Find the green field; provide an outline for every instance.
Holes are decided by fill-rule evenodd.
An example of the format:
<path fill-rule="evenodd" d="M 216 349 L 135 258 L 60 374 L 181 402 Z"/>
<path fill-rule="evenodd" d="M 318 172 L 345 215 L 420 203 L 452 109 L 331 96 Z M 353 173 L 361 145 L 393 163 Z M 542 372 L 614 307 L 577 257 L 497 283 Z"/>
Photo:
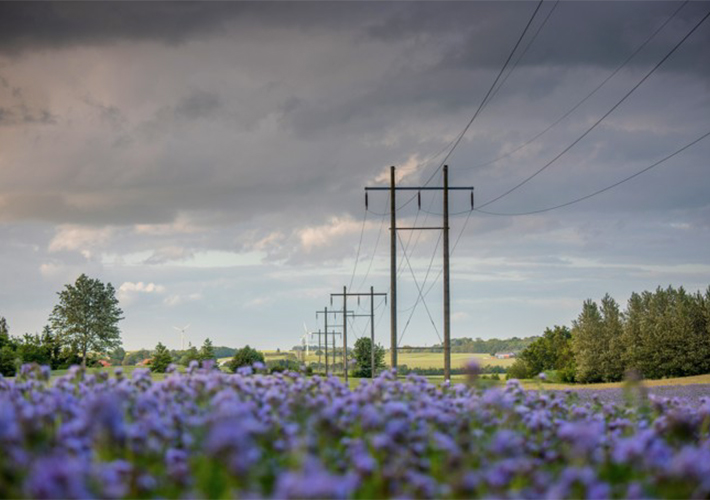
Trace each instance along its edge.
<path fill-rule="evenodd" d="M 398 352 L 398 364 L 405 365 L 410 369 L 417 368 L 443 368 L 443 353 L 419 352 Z M 451 364 L 452 368 L 462 368 L 470 358 L 476 358 L 481 366 L 485 366 L 498 365 L 506 368 L 513 364 L 514 359 L 498 359 L 488 354 L 476 353 L 451 353 Z M 305 360 L 309 363 L 318 363 L 318 357 L 312 350 Z M 388 367 L 390 360 L 389 350 L 385 354 L 385 362 Z M 267 360 L 276 358 L 271 358 L 265 353 Z M 324 356 L 321 356 L 321 362 L 325 362 Z M 337 359 L 340 360 L 339 354 Z"/>
<path fill-rule="evenodd" d="M 443 353 L 415 352 L 398 352 L 398 364 L 406 365 L 410 368 L 443 368 L 444 364 Z M 474 353 L 451 353 L 451 368 L 462 368 L 471 358 L 475 358 L 481 366 L 488 366 L 495 365 L 507 367 L 513 364 L 514 359 L 498 359 L 488 354 Z M 390 360 L 388 351 L 385 361 L 388 365 Z"/>

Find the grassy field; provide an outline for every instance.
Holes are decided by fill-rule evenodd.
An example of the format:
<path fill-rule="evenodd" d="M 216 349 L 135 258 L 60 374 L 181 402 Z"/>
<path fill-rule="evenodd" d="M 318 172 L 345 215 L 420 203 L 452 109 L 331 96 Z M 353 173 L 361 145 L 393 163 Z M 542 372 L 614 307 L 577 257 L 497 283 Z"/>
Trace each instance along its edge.
<path fill-rule="evenodd" d="M 398 364 L 406 365 L 410 368 L 443 368 L 443 353 L 413 352 L 398 352 Z M 498 359 L 488 354 L 475 353 L 451 353 L 451 368 L 462 368 L 471 358 L 475 358 L 481 366 L 499 365 L 497 366 L 507 367 L 513 364 L 514 359 Z M 385 361 L 389 366 L 389 353 L 387 353 Z"/>
<path fill-rule="evenodd" d="M 398 364 L 407 365 L 408 368 L 443 368 L 443 353 L 417 352 L 398 352 Z M 498 359 L 488 354 L 474 353 L 451 353 L 451 364 L 452 368 L 462 368 L 470 358 L 476 358 L 481 366 L 499 365 L 497 366 L 507 367 L 513 364 L 514 359 Z M 305 360 L 309 363 L 318 363 L 318 357 L 312 350 Z M 388 350 L 385 355 L 385 363 L 389 366 L 390 357 Z M 265 354 L 267 360 L 279 358 L 268 356 L 267 351 Z M 325 362 L 324 356 L 321 356 L 321 362 Z M 340 355 L 338 355 L 338 362 L 340 359 Z M 281 356 L 286 356 L 282 352 Z"/>
<path fill-rule="evenodd" d="M 547 390 L 561 390 L 572 389 L 593 390 L 622 388 L 625 382 L 585 384 L 570 384 L 548 383 L 539 384 L 540 382 L 533 380 L 523 380 L 522 383 L 526 389 L 537 389 L 541 387 Z M 648 387 L 702 384 L 710 384 L 710 374 L 676 378 L 672 378 L 652 380 L 644 380 L 643 384 Z"/>

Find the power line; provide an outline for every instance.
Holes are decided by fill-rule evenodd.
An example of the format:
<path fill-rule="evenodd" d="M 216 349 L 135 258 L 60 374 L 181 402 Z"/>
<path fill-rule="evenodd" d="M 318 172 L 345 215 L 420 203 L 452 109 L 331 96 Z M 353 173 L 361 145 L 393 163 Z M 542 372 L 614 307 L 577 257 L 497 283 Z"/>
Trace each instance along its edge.
<path fill-rule="evenodd" d="M 409 268 L 414 282 L 417 288 L 418 293 L 422 303 L 423 303 L 428 316 L 432 325 L 433 326 L 440 341 L 444 342 L 443 341 L 435 324 L 432 317 L 428 307 L 425 301 L 423 296 L 421 287 L 420 287 L 415 275 L 408 256 L 406 252 L 404 252 L 404 256 Z M 401 343 L 402 337 L 401 335 L 396 345 L 398 345 Z M 402 240 L 397 232 L 397 236 L 400 241 L 400 244 L 403 244 Z"/>
<path fill-rule="evenodd" d="M 493 100 L 499 91 L 505 84 L 506 81 L 515 70 L 520 62 L 528 51 L 539 34 L 559 4 L 560 0 L 556 0 L 553 6 L 550 10 L 545 18 L 539 26 L 513 65 L 513 66 L 503 79 L 500 84 L 491 95 L 490 98 L 484 107 L 485 108 L 491 100 Z"/>
<path fill-rule="evenodd" d="M 435 171 L 431 175 L 424 184 L 425 187 L 432 181 L 437 172 L 441 169 L 463 138 L 484 107 L 494 89 L 526 34 L 529 28 L 537 14 L 544 0 L 539 1 L 532 15 L 528 21 L 524 29 L 507 58 L 504 64 L 472 117 L 461 132 L 454 141 L 452 146 Z M 398 208 L 402 208 L 409 204 L 414 198 L 414 196 Z"/>
<path fill-rule="evenodd" d="M 365 227 L 367 218 L 367 210 L 365 210 L 363 218 L 361 230 L 355 261 L 353 270 L 348 288 L 351 288 L 353 283 L 358 265 L 361 248 L 362 247 L 363 237 Z"/>
<path fill-rule="evenodd" d="M 664 56 L 631 90 L 630 90 L 613 106 L 609 110 L 581 135 L 556 156 L 542 167 L 522 181 L 502 194 L 483 204 L 479 208 L 479 210 L 497 201 L 510 194 L 528 182 L 546 169 L 571 149 L 593 130 L 607 117 L 616 109 L 640 86 L 685 42 L 710 15 L 710 11 Z"/>
<path fill-rule="evenodd" d="M 451 149 L 443 159 L 439 168 L 445 164 L 479 114 L 482 110 L 498 81 L 502 75 L 528 30 L 532 22 L 540 8 L 544 0 L 540 0 L 537 5 L 533 13 L 516 43 L 506 60 L 503 66 L 473 116 L 459 136 Z M 432 179 L 430 179 L 425 185 Z"/>
<path fill-rule="evenodd" d="M 549 131 L 575 111 L 598 91 L 634 58 L 640 51 L 644 49 L 649 42 L 669 23 L 688 2 L 690 0 L 685 0 L 647 39 L 611 73 L 596 87 L 566 112 L 546 128 L 525 142 L 506 153 L 496 158 L 489 161 L 459 170 L 469 170 L 487 166 L 508 157 L 527 146 Z"/>
<path fill-rule="evenodd" d="M 592 193 L 565 203 L 542 209 L 525 212 L 511 213 L 503 213 L 491 212 L 479 209 L 475 210 L 488 215 L 507 216 L 517 216 L 537 214 L 569 206 L 588 199 L 610 190 L 654 168 L 687 149 L 706 138 L 710 135 L 710 131 L 682 147 L 671 154 L 643 169 L 631 175 Z"/>
<path fill-rule="evenodd" d="M 365 275 L 359 285 L 357 290 L 360 290 L 365 283 L 370 273 L 374 260 L 377 250 L 384 225 L 386 214 L 381 214 L 381 221 L 379 230 L 377 236 L 374 249 Z M 389 199 L 387 197 L 387 202 Z"/>

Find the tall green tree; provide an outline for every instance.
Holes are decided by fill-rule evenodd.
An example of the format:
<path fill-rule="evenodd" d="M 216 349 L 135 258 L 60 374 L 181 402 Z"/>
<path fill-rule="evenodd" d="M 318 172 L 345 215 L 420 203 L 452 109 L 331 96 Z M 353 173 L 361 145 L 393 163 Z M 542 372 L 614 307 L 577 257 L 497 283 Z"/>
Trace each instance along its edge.
<path fill-rule="evenodd" d="M 602 316 L 596 303 L 590 299 L 584 302 L 582 311 L 577 319 L 573 321 L 572 334 L 572 348 L 574 353 L 577 369 L 576 377 L 578 381 L 585 383 L 602 381 L 601 363 L 603 342 L 600 341 L 603 334 Z"/>
<path fill-rule="evenodd" d="M 206 338 L 199 352 L 199 361 L 203 362 L 207 360 L 216 360 L 215 350 L 213 344 L 209 338 Z"/>
<path fill-rule="evenodd" d="M 172 357 L 170 353 L 166 347 L 162 343 L 158 343 L 153 353 L 150 365 L 150 371 L 157 373 L 165 373 L 166 369 L 173 361 Z"/>
<path fill-rule="evenodd" d="M 355 369 L 353 374 L 357 377 L 370 378 L 372 375 L 372 362 L 371 358 L 372 348 L 372 343 L 370 338 L 366 337 L 360 337 L 355 343 L 353 354 L 355 361 Z M 385 352 L 382 346 L 375 344 L 375 372 L 377 373 L 385 368 L 384 360 Z"/>
<path fill-rule="evenodd" d="M 625 359 L 625 349 L 622 318 L 618 303 L 607 293 L 601 300 L 600 312 L 602 319 L 600 336 L 598 340 L 599 349 L 601 349 L 599 370 L 601 374 L 601 379 L 606 382 L 618 381 L 622 379 L 626 370 Z"/>
<path fill-rule="evenodd" d="M 58 292 L 59 302 L 54 308 L 49 318 L 51 327 L 59 336 L 63 343 L 69 344 L 81 354 L 82 365 L 86 366 L 87 355 L 88 351 L 106 352 L 121 345 L 120 331 L 118 327 L 118 322 L 123 319 L 123 312 L 118 305 L 118 300 L 115 296 L 115 289 L 110 283 L 106 285 L 97 279 L 92 279 L 83 274 L 76 280 L 74 285 L 65 285 L 65 289 Z"/>

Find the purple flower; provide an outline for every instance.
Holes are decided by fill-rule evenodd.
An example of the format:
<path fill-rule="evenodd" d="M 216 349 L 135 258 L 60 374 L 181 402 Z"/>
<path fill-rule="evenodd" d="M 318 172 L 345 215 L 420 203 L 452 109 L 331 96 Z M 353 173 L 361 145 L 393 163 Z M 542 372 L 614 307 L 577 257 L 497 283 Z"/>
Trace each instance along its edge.
<path fill-rule="evenodd" d="M 51 499 L 55 498 L 78 499 L 90 498 L 93 496 L 88 489 L 87 480 L 87 464 L 68 456 L 55 456 L 38 459 L 33 465 L 25 482 L 24 490 L 26 496 L 41 499 Z"/>

